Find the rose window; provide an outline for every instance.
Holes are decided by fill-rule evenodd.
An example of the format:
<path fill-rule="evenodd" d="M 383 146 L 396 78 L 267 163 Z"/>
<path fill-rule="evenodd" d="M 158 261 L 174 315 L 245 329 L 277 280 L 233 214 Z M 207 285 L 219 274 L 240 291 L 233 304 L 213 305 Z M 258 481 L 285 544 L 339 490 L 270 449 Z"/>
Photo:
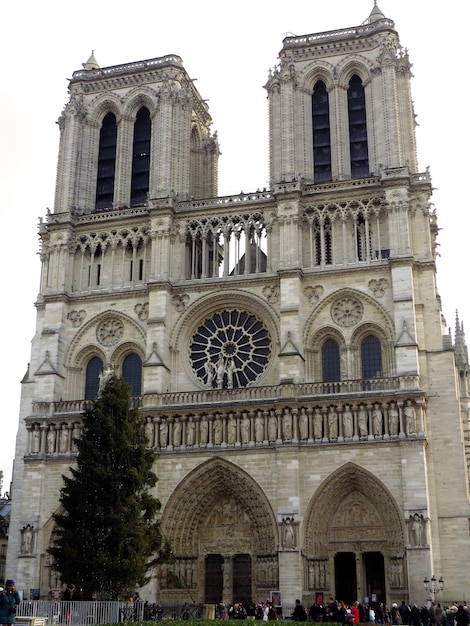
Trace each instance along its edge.
<path fill-rule="evenodd" d="M 196 375 L 208 388 L 235 388 L 244 387 L 257 380 L 265 371 L 271 355 L 271 342 L 269 334 L 262 321 L 255 316 L 244 311 L 233 309 L 216 313 L 207 319 L 199 327 L 193 336 L 190 347 L 190 358 L 192 367 Z"/>

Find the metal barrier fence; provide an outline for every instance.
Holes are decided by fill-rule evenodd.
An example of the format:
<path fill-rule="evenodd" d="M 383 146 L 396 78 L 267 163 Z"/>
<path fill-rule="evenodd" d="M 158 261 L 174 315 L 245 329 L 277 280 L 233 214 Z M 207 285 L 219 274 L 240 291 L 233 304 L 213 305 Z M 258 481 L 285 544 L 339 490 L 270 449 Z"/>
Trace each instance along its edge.
<path fill-rule="evenodd" d="M 130 603 L 126 602 L 98 601 L 23 601 L 17 609 L 17 623 L 21 626 L 38 626 L 33 618 L 47 618 L 47 626 L 91 626 L 101 624 L 113 624 L 123 622 L 185 620 L 206 617 L 205 607 L 201 605 L 189 604 L 161 607 L 155 604 L 146 604 L 142 602 Z"/>

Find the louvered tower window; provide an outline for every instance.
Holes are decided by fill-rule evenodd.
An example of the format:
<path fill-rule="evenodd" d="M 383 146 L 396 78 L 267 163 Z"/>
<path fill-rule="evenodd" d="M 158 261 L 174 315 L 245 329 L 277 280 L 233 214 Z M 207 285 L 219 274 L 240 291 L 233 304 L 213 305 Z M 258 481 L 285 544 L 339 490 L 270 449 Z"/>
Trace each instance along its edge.
<path fill-rule="evenodd" d="M 331 148 L 330 129 L 329 106 L 329 98 L 325 83 L 319 80 L 315 85 L 312 97 L 313 131 L 314 172 L 314 183 L 320 183 L 332 180 L 331 161 Z"/>
<path fill-rule="evenodd" d="M 117 129 L 116 118 L 114 114 L 110 112 L 104 117 L 100 133 L 98 158 L 97 181 L 96 196 L 95 205 L 96 209 L 111 208 L 113 203 L 115 179 L 116 150 L 117 138 Z"/>
<path fill-rule="evenodd" d="M 149 110 L 143 106 L 137 113 L 134 131 L 132 169 L 131 190 L 131 206 L 143 204 L 147 201 L 147 196 L 149 189 L 150 156 L 151 136 L 151 123 Z"/>
<path fill-rule="evenodd" d="M 348 110 L 350 145 L 351 177 L 356 178 L 368 176 L 370 172 L 369 168 L 367 130 L 366 118 L 365 93 L 361 80 L 358 75 L 354 75 L 349 82 L 348 97 Z"/>

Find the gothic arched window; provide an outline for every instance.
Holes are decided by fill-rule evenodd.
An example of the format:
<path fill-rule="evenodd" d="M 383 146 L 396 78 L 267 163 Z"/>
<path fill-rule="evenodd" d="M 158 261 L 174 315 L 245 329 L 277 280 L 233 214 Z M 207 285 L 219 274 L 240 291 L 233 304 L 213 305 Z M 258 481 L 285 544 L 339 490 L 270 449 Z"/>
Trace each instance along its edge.
<path fill-rule="evenodd" d="M 127 356 L 124 360 L 122 368 L 122 373 L 124 380 L 131 386 L 131 396 L 141 396 L 142 378 L 142 360 L 137 354 L 133 353 Z"/>
<path fill-rule="evenodd" d="M 349 82 L 348 95 L 348 115 L 349 125 L 350 147 L 351 177 L 356 178 L 368 176 L 370 172 L 369 165 L 366 114 L 365 91 L 359 76 L 354 75 Z"/>
<path fill-rule="evenodd" d="M 337 342 L 329 338 L 322 346 L 322 382 L 328 382 L 339 381 L 341 377 L 340 368 L 340 350 Z"/>
<path fill-rule="evenodd" d="M 362 378 L 367 379 L 365 378 L 382 377 L 382 353 L 380 341 L 374 335 L 368 335 L 363 341 L 361 345 L 362 374 Z"/>
<path fill-rule="evenodd" d="M 135 206 L 146 202 L 149 189 L 150 157 L 151 137 L 151 123 L 149 110 L 145 107 L 142 107 L 137 114 L 134 128 L 131 187 L 131 206 Z"/>
<path fill-rule="evenodd" d="M 116 151 L 117 139 L 117 126 L 115 114 L 109 112 L 104 118 L 101 126 L 100 133 L 98 157 L 97 180 L 95 204 L 96 209 L 111 208 L 113 204 L 115 177 Z"/>
<path fill-rule="evenodd" d="M 330 129 L 329 106 L 329 98 L 326 86 L 323 81 L 318 81 L 314 87 L 312 98 L 313 141 L 314 165 L 314 182 L 319 183 L 332 180 L 331 161 L 331 148 Z"/>
<path fill-rule="evenodd" d="M 88 363 L 86 369 L 85 399 L 95 399 L 98 394 L 100 381 L 99 377 L 103 370 L 103 364 L 102 360 L 98 357 L 92 357 Z"/>

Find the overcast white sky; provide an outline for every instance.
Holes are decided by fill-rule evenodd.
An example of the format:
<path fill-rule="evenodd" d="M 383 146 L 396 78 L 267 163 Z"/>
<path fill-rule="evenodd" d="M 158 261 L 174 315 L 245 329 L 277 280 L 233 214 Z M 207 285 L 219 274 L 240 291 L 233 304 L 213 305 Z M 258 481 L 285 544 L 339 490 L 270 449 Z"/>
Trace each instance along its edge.
<path fill-rule="evenodd" d="M 291 3 L 274 0 L 239 0 L 235 3 L 207 0 L 117 2 L 108 0 L 82 0 L 73 4 L 54 0 L 7 2 L 2 8 L 3 33 L 0 42 L 3 75 L 0 85 L 0 170 L 3 284 L 3 303 L 0 316 L 2 339 L 2 410 L 0 428 L 0 468 L 5 475 L 3 490 L 9 489 L 17 428 L 21 378 L 26 371 L 35 324 L 34 302 L 38 293 L 40 266 L 38 256 L 37 221 L 53 204 L 59 131 L 56 122 L 67 100 L 67 78 L 85 62 L 93 49 L 101 67 L 173 54 L 181 56 L 187 73 L 195 80 L 202 97 L 208 99 L 214 130 L 218 131 L 222 155 L 219 162 L 219 195 L 251 191 L 268 185 L 268 115 L 265 84 L 287 34 L 301 35 L 359 25 L 369 16 L 374 0 L 297 0 Z M 470 329 L 469 263 L 465 251 L 470 245 L 470 206 L 465 191 L 469 137 L 466 65 L 470 11 L 468 0 L 457 0 L 450 4 L 418 0 L 379 0 L 378 4 L 385 16 L 394 20 L 403 47 L 408 48 L 415 78 L 412 87 L 418 124 L 418 158 L 421 172 L 430 166 L 435 191 L 433 200 L 437 210 L 441 259 L 438 263 L 438 287 L 447 324 L 455 331 L 455 310 Z"/>

